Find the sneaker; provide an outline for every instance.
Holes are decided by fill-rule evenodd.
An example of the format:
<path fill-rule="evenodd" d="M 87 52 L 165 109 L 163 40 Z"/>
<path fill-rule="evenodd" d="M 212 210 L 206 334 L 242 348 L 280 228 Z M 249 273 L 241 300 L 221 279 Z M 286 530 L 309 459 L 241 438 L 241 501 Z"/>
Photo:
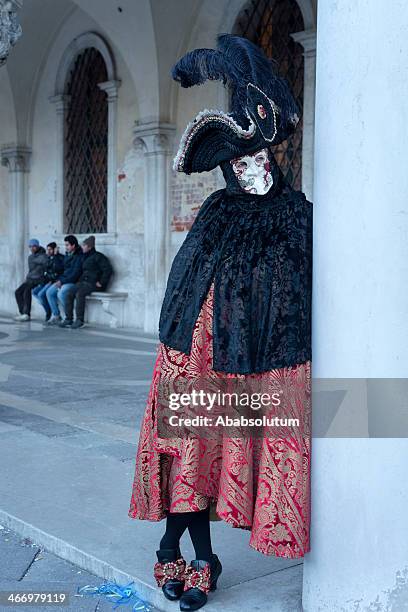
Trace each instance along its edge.
<path fill-rule="evenodd" d="M 61 317 L 56 315 L 52 315 L 48 321 L 46 323 L 47 326 L 54 326 L 59 325 L 61 321 Z"/>
<path fill-rule="evenodd" d="M 78 319 L 73 323 L 72 324 L 72 329 L 78 329 L 83 327 L 84 326 L 84 322 Z"/>
<path fill-rule="evenodd" d="M 66 319 L 59 323 L 59 327 L 64 328 L 71 328 L 73 325 L 73 321 L 68 319 Z"/>
<path fill-rule="evenodd" d="M 15 322 L 16 321 L 21 322 L 26 322 L 30 320 L 30 316 L 26 314 L 21 314 L 14 317 Z"/>
<path fill-rule="evenodd" d="M 44 321 L 43 322 L 43 327 L 45 327 L 49 326 L 49 322 L 52 316 L 53 315 L 47 315 Z"/>

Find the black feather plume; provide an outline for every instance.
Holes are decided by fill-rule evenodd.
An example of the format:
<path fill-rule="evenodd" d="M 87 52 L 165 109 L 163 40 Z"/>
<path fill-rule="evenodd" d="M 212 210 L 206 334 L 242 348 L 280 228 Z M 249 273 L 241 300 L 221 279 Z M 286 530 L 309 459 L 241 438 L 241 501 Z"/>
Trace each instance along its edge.
<path fill-rule="evenodd" d="M 176 63 L 172 70 L 172 77 L 184 87 L 189 87 L 202 84 L 207 80 L 218 80 L 231 89 L 231 113 L 243 127 L 247 126 L 247 117 L 245 112 L 247 97 L 247 86 L 249 82 L 257 86 L 280 107 L 282 123 L 288 122 L 291 116 L 299 112 L 286 80 L 278 76 L 275 62 L 267 57 L 263 50 L 245 38 L 228 34 L 220 34 L 217 38 L 217 49 L 197 49 L 186 54 Z"/>
<path fill-rule="evenodd" d="M 287 122 L 290 116 L 299 111 L 286 81 L 277 74 L 276 62 L 268 58 L 262 49 L 247 39 L 229 34 L 220 34 L 217 38 L 217 49 L 224 54 L 226 61 L 233 66 L 234 73 L 239 70 L 241 78 L 236 79 L 236 86 L 232 92 L 231 104 L 233 113 L 238 115 L 242 113 L 246 103 L 246 86 L 249 81 L 258 87 L 279 106 L 281 113 L 281 119 L 283 123 Z"/>
<path fill-rule="evenodd" d="M 202 48 L 204 49 L 197 49 L 188 53 L 181 58 L 172 69 L 172 75 L 173 79 L 180 83 L 182 87 L 189 87 L 202 84 L 207 80 L 219 80 L 226 84 L 228 77 L 228 65 L 226 65 L 223 54 L 216 50 Z"/>

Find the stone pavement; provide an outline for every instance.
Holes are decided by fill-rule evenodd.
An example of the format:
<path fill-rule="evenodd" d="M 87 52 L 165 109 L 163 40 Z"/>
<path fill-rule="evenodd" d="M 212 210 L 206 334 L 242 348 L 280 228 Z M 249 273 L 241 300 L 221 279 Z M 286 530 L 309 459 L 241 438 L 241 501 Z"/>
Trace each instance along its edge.
<path fill-rule="evenodd" d="M 88 612 L 92 611 L 107 612 L 112 611 L 112 605 L 101 595 L 90 596 L 78 594 L 77 587 L 88 586 L 97 587 L 102 583 L 100 578 L 50 553 L 28 538 L 24 538 L 7 529 L 0 525 L 0 593 L 10 593 L 22 595 L 26 593 L 51 593 L 59 596 L 65 594 L 64 604 L 61 608 L 58 604 L 48 607 L 55 610 L 62 609 L 66 612 Z M 0 607 L 2 612 L 8 611 L 13 612 L 18 608 L 17 604 L 6 605 L 1 602 Z M 28 610 L 44 610 L 44 606 L 31 605 L 24 608 Z M 4 599 L 8 601 L 8 595 Z"/>
<path fill-rule="evenodd" d="M 167 601 L 155 587 L 152 570 L 157 545 L 165 524 L 130 519 L 127 515 L 129 504 L 139 426 L 144 409 L 156 352 L 157 339 L 132 330 L 86 327 L 78 331 L 43 327 L 40 322 L 17 324 L 5 317 L 0 317 L 0 524 L 30 538 L 45 549 L 97 576 L 124 584 L 134 580 L 141 595 L 159 610 L 178 610 L 178 604 Z M 212 524 L 214 548 L 224 565 L 217 592 L 211 595 L 205 611 L 267 610 L 271 612 L 296 612 L 301 610 L 302 560 L 287 560 L 264 556 L 248 547 L 249 532 L 234 529 L 220 521 Z M 182 544 L 186 559 L 194 558 L 191 547 L 186 539 Z"/>

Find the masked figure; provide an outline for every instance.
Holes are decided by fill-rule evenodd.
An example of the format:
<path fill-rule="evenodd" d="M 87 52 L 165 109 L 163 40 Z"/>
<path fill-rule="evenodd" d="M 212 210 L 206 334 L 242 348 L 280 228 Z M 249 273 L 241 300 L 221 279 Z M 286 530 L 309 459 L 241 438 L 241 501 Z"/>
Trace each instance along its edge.
<path fill-rule="evenodd" d="M 254 154 L 248 155 L 235 159 L 230 162 L 239 184 L 244 191 L 255 194 L 263 195 L 268 192 L 273 183 L 273 178 L 271 173 L 268 149 L 265 148 Z"/>
<path fill-rule="evenodd" d="M 249 545 L 263 554 L 298 559 L 310 550 L 311 301 L 312 285 L 312 203 L 288 184 L 274 158 L 272 147 L 286 139 L 295 129 L 299 119 L 297 108 L 286 81 L 277 76 L 272 63 L 257 46 L 242 38 L 225 34 L 218 36 L 216 49 L 198 49 L 183 56 L 173 68 L 172 77 L 185 88 L 216 79 L 230 87 L 232 111 L 202 110 L 186 128 L 174 161 L 175 170 L 188 174 L 221 168 L 226 185 L 205 200 L 187 237 L 173 261 L 160 316 L 158 353 L 139 440 L 129 517 L 154 521 L 166 520 L 166 530 L 158 548 L 154 574 L 167 599 L 180 599 L 180 610 L 195 610 L 206 604 L 208 592 L 215 589 L 222 565 L 211 545 L 209 519 L 222 520 L 234 527 L 250 530 Z M 263 394 L 276 400 L 263 410 L 261 422 L 246 429 L 242 418 L 257 410 L 254 403 L 244 408 L 240 399 Z M 188 528 L 197 558 L 187 564 L 179 548 L 180 537 Z M 236 404 L 226 406 L 219 389 L 233 396 Z M 224 424 L 228 417 L 235 417 L 232 430 Z M 200 405 L 192 392 L 200 387 Z M 187 392 L 188 402 L 175 401 Z M 281 418 L 278 425 L 271 423 L 272 416 Z M 198 421 L 190 428 L 188 418 Z M 197 418 L 212 417 L 212 423 Z"/>

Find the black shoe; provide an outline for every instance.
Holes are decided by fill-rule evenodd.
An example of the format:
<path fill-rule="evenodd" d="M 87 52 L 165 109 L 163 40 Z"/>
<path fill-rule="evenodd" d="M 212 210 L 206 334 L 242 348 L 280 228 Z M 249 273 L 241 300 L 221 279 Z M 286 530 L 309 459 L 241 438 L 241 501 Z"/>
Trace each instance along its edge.
<path fill-rule="evenodd" d="M 59 327 L 64 328 L 68 328 L 72 327 L 73 323 L 73 321 L 69 319 L 66 319 L 59 323 Z"/>
<path fill-rule="evenodd" d="M 177 549 L 163 549 L 156 551 L 158 561 L 154 567 L 154 576 L 159 587 L 161 587 L 164 595 L 168 600 L 174 601 L 180 599 L 184 588 L 184 572 L 186 563 L 182 556 L 179 548 Z"/>
<path fill-rule="evenodd" d="M 215 591 L 217 587 L 217 581 L 222 571 L 222 566 L 216 554 L 212 554 L 210 563 L 204 560 L 192 560 L 190 566 L 187 566 L 185 573 L 185 589 L 180 599 L 180 611 L 190 611 L 197 610 L 205 605 L 207 601 L 209 591 Z"/>
<path fill-rule="evenodd" d="M 84 322 L 79 319 L 76 319 L 75 322 L 72 323 L 72 329 L 78 329 L 83 327 L 84 326 Z"/>

